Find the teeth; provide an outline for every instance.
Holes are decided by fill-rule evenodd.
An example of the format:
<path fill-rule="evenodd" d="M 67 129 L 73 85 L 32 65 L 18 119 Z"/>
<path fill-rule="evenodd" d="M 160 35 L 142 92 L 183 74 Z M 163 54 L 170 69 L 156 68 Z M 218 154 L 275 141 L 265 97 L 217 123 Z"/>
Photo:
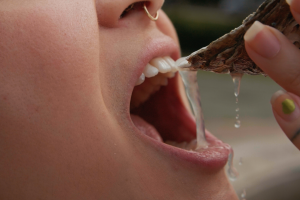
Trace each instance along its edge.
<path fill-rule="evenodd" d="M 180 143 L 173 141 L 166 141 L 165 143 L 170 145 L 176 147 L 187 150 L 195 150 L 197 146 L 197 142 L 196 139 L 188 143 L 189 142 L 184 142 Z"/>
<path fill-rule="evenodd" d="M 172 78 L 176 76 L 174 75 L 177 73 L 173 72 L 169 72 L 164 75 L 168 78 Z"/>
<path fill-rule="evenodd" d="M 167 56 L 168 57 L 164 57 L 164 59 L 171 67 L 171 71 L 173 72 L 177 72 L 178 70 L 178 69 L 175 64 L 175 62 L 171 57 Z"/>
<path fill-rule="evenodd" d="M 160 73 L 166 73 L 171 71 L 172 69 L 170 65 L 162 58 L 156 58 L 150 61 L 151 66 L 152 65 L 158 69 Z"/>
<path fill-rule="evenodd" d="M 145 67 L 143 74 L 144 72 L 145 77 L 150 78 L 156 76 L 159 72 L 159 70 L 153 66 L 149 64 L 147 64 L 146 69 Z"/>
<path fill-rule="evenodd" d="M 179 69 L 182 68 L 180 69 L 184 68 L 187 68 L 191 66 L 191 64 L 187 61 L 187 57 L 183 57 L 179 59 L 175 62 L 175 67 Z"/>
<path fill-rule="evenodd" d="M 143 72 L 136 83 L 136 86 L 141 85 L 145 80 L 145 76 Z"/>
<path fill-rule="evenodd" d="M 159 90 L 161 86 L 167 86 L 168 84 L 168 78 L 173 78 L 178 70 L 173 59 L 171 57 L 167 56 L 168 57 L 164 57 L 156 58 L 150 61 L 146 66 L 143 72 L 136 83 L 136 86 L 140 85 L 140 86 L 134 89 L 131 100 L 131 109 L 134 109 L 138 107 L 148 99 L 153 94 Z M 145 81 L 146 77 L 148 79 Z"/>
<path fill-rule="evenodd" d="M 186 149 L 186 148 L 188 144 L 187 142 L 177 143 L 179 142 L 170 141 L 166 141 L 165 143 L 175 147 L 182 148 L 182 149 Z"/>
<path fill-rule="evenodd" d="M 171 57 L 167 56 L 168 57 L 164 57 L 164 60 L 171 66 L 175 66 L 175 62 Z"/>

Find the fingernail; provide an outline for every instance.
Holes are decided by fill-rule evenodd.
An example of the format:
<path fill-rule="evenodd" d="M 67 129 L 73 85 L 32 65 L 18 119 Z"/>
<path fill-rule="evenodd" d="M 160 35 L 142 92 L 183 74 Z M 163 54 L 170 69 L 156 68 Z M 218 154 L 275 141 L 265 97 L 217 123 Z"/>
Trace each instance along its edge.
<path fill-rule="evenodd" d="M 287 4 L 291 5 L 291 4 L 293 0 L 286 0 Z"/>
<path fill-rule="evenodd" d="M 295 105 L 294 101 L 290 99 L 285 99 L 282 103 L 282 109 L 284 114 L 290 114 L 294 112 L 296 108 Z"/>
<path fill-rule="evenodd" d="M 251 27 L 249 28 L 244 37 L 245 41 L 251 41 L 255 38 L 257 34 L 261 32 L 264 28 L 263 23 L 262 25 L 259 21 L 255 21 Z"/>
<path fill-rule="evenodd" d="M 245 42 L 247 42 L 250 47 L 258 54 L 265 58 L 272 58 L 276 56 L 279 52 L 281 48 L 280 44 L 278 40 L 274 34 L 266 27 L 261 23 L 257 21 L 253 23 L 253 24 L 246 33 L 244 37 Z"/>
<path fill-rule="evenodd" d="M 272 97 L 271 101 L 273 109 L 273 111 L 277 113 L 280 117 L 287 121 L 293 121 L 298 118 L 299 118 L 300 114 L 300 113 L 299 109 L 297 105 L 294 101 L 291 95 L 290 95 L 286 92 L 281 91 L 277 91 Z"/>

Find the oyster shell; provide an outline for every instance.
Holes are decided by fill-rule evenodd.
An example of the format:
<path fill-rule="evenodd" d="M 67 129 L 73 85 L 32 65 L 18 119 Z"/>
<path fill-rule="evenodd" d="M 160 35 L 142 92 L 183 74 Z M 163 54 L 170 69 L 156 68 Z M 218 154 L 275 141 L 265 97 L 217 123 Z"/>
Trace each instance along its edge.
<path fill-rule="evenodd" d="M 276 28 L 280 31 L 294 44 L 299 48 L 300 46 L 300 30 L 299 25 L 292 16 L 289 5 L 286 2 L 286 0 L 267 0 L 260 6 L 256 12 L 247 17 L 239 27 L 208 45 L 208 46 L 201 49 L 188 56 L 187 59 L 190 64 L 189 70 L 200 70 L 210 71 L 218 73 L 238 73 L 254 75 L 265 74 L 249 57 L 246 51 L 243 37 L 246 32 L 256 20 L 265 24 Z"/>

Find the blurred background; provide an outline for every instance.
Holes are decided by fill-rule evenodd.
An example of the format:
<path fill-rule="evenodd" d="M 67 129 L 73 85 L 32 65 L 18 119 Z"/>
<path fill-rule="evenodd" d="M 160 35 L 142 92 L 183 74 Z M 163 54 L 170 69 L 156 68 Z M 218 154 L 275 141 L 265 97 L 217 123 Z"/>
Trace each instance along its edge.
<path fill-rule="evenodd" d="M 268 77 L 258 76 L 249 76 L 245 75 L 242 80 L 238 106 L 240 110 L 241 127 L 237 130 L 234 126 L 236 113 L 235 111 L 236 107 L 232 80 L 229 75 L 223 75 L 199 71 L 198 76 L 206 128 L 219 138 L 232 146 L 235 152 L 234 165 L 240 174 L 239 178 L 232 183 L 240 199 L 255 200 L 300 200 L 300 192 L 298 188 L 300 184 L 300 153 L 290 142 L 286 137 L 277 124 L 273 116 L 270 103 L 270 99 L 273 93 L 281 89 L 277 84 Z M 263 0 L 166 0 L 163 9 L 168 15 L 172 21 L 177 31 L 180 40 L 183 57 L 207 45 L 213 41 L 237 27 L 242 23 L 243 19 L 256 10 Z"/>

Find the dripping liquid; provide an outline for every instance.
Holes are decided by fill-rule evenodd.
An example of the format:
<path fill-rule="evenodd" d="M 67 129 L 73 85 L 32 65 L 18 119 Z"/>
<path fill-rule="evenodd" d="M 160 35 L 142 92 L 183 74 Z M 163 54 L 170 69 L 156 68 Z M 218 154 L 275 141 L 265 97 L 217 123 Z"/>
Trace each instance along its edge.
<path fill-rule="evenodd" d="M 243 191 L 241 195 L 242 200 L 247 200 L 245 199 L 246 197 L 246 189 L 243 189 Z"/>
<path fill-rule="evenodd" d="M 197 138 L 196 142 L 197 144 L 195 149 L 193 150 L 198 151 L 199 151 L 203 148 L 207 148 L 208 147 L 208 143 L 206 141 L 204 120 L 202 110 L 201 101 L 198 83 L 197 78 L 197 71 L 180 71 L 180 74 L 182 78 L 184 83 L 187 96 L 192 106 L 193 112 L 195 116 L 196 120 L 197 130 Z M 239 175 L 236 169 L 234 168 L 233 163 L 233 158 L 234 154 L 233 150 L 229 144 L 226 148 L 230 151 L 229 157 L 228 160 L 228 168 L 227 173 L 230 180 L 235 181 L 238 176 Z M 239 92 L 239 87 L 237 91 Z"/>
<path fill-rule="evenodd" d="M 240 110 L 238 105 L 239 101 L 238 96 L 239 98 L 240 88 L 241 80 L 243 76 L 243 74 L 233 73 L 231 75 L 233 81 L 234 87 L 234 94 L 236 98 L 236 107 L 237 105 L 236 112 L 236 118 L 235 125 L 233 125 L 237 128 L 240 128 L 241 124 L 239 113 L 239 109 Z"/>
<path fill-rule="evenodd" d="M 208 146 L 207 145 L 205 133 L 205 128 L 203 115 L 202 110 L 200 94 L 197 79 L 197 71 L 180 71 L 180 74 L 183 80 L 188 98 L 192 106 L 193 112 L 195 116 L 197 128 L 196 133 L 197 131 L 197 145 L 196 149 L 197 149 Z"/>
<path fill-rule="evenodd" d="M 232 148 L 230 146 L 230 152 L 228 160 L 228 168 L 227 172 L 228 176 L 231 181 L 235 181 L 238 178 L 239 174 L 238 172 L 233 165 L 233 161 L 234 153 Z"/>

